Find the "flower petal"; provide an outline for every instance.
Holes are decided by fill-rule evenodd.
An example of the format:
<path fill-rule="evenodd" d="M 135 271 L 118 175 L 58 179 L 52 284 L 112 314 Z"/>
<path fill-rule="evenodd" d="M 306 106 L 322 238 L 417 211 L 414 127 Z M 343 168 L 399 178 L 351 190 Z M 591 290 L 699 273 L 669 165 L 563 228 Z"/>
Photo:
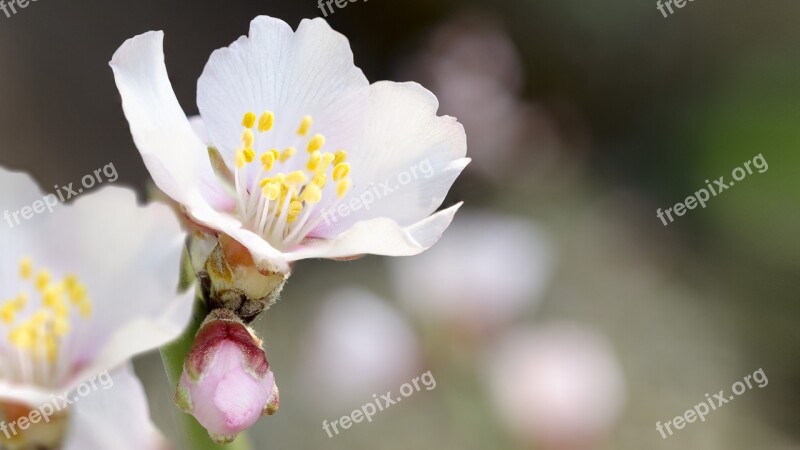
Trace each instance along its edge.
<path fill-rule="evenodd" d="M 123 450 L 160 450 L 168 448 L 166 440 L 151 422 L 145 392 L 141 383 L 129 367 L 123 367 L 109 374 L 111 382 L 106 385 L 97 385 L 101 389 L 82 398 L 73 406 L 70 429 L 65 445 L 65 450 L 106 449 Z"/>
<path fill-rule="evenodd" d="M 377 82 L 370 87 L 370 102 L 367 129 L 359 145 L 348 157 L 352 170 L 353 189 L 345 197 L 346 214 L 329 211 L 338 220 L 321 223 L 311 236 L 332 238 L 345 231 L 354 223 L 378 217 L 389 217 L 402 226 L 408 226 L 429 216 L 440 206 L 453 183 L 469 161 L 466 156 L 466 137 L 462 125 L 450 116 L 437 116 L 438 102 L 435 96 L 417 83 Z M 335 198 L 335 186 L 329 186 L 320 208 L 330 208 Z M 341 203 L 338 208 L 342 212 Z"/>
<path fill-rule="evenodd" d="M 206 146 L 192 128 L 173 91 L 164 62 L 163 43 L 163 32 L 152 31 L 127 40 L 117 51 L 110 62 L 122 100 L 123 109 L 130 126 L 134 141 L 142 156 L 145 164 L 158 187 L 176 201 L 190 207 L 197 198 L 191 195 L 192 191 L 199 190 L 203 198 L 220 209 L 231 204 L 229 198 L 217 183 L 208 159 Z"/>
<path fill-rule="evenodd" d="M 311 258 L 340 258 L 366 254 L 371 254 L 393 256 L 406 256 L 419 254 L 435 244 L 452 221 L 453 217 L 463 203 L 459 203 L 406 228 L 401 227 L 391 219 L 381 218 L 359 222 L 335 239 L 315 239 L 305 243 L 299 248 L 285 255 L 289 261 Z"/>
<path fill-rule="evenodd" d="M 198 106 L 207 126 L 211 139 L 229 163 L 233 163 L 233 152 L 241 145 L 242 117 L 247 112 L 260 113 L 271 110 L 276 114 L 274 128 L 267 136 L 270 146 L 285 146 L 294 145 L 297 129 L 304 115 L 313 115 L 313 132 L 324 132 L 330 148 L 353 148 L 362 131 L 365 118 L 369 83 L 361 71 L 353 63 L 353 57 L 347 38 L 333 30 L 323 19 L 303 20 L 295 33 L 284 21 L 261 15 L 252 21 L 248 37 L 242 37 L 227 48 L 219 49 L 212 54 L 198 82 Z"/>

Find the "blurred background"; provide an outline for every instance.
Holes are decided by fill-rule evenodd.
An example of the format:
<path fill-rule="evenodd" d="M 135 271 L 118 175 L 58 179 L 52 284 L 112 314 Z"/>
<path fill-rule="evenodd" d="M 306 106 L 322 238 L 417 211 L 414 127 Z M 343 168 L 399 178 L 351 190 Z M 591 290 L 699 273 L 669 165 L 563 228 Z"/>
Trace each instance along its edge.
<path fill-rule="evenodd" d="M 800 126 L 800 4 L 790 0 L 764 2 L 696 0 L 665 19 L 651 0 L 615 0 L 611 2 L 508 0 L 357 0 L 327 16 L 331 25 L 349 37 L 357 63 L 371 80 L 417 80 L 439 96 L 442 114 L 455 115 L 466 127 L 472 161 L 444 203 L 467 202 L 452 228 L 429 254 L 407 259 L 369 257 L 351 263 L 303 262 L 296 268 L 281 301 L 256 322 L 281 390 L 281 412 L 260 422 L 250 434 L 258 449 L 509 449 L 588 450 L 800 448 L 800 304 L 797 300 L 800 275 Z M 247 33 L 249 20 L 260 13 L 280 17 L 295 28 L 302 18 L 322 15 L 315 1 L 42 1 L 9 18 L 0 15 L 0 165 L 31 172 L 44 187 L 66 184 L 111 162 L 120 174 L 117 184 L 137 188 L 144 200 L 150 179 L 132 142 L 107 61 L 125 39 L 151 29 L 165 30 L 167 64 L 174 87 L 187 114 L 196 114 L 195 86 L 210 52 Z M 666 209 L 760 153 L 770 166 L 665 227 L 655 210 Z M 656 430 L 656 421 L 665 422 L 761 368 L 770 380 L 665 440 Z M 437 387 L 419 391 L 366 422 L 329 439 L 322 426 L 429 371 Z M 158 354 L 136 360 L 158 425 L 174 438 L 177 421 Z"/>

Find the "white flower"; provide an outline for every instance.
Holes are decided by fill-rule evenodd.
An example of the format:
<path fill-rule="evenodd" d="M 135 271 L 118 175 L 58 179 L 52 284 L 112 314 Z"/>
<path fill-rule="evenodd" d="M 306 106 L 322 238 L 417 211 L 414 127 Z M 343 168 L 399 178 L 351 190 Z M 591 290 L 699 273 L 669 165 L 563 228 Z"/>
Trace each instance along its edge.
<path fill-rule="evenodd" d="M 485 364 L 491 396 L 502 423 L 521 439 L 543 444 L 545 448 L 593 448 L 592 443 L 606 436 L 620 414 L 624 401 L 624 380 L 622 370 L 611 346 L 605 338 L 592 331 L 575 324 L 551 324 L 540 328 L 524 328 L 511 331 L 491 350 Z"/>
<path fill-rule="evenodd" d="M 124 367 L 110 373 L 113 385 L 106 390 L 105 386 L 81 399 L 73 407 L 72 416 L 69 423 L 69 430 L 63 448 L 67 450 L 107 449 L 112 450 L 165 450 L 171 447 L 151 421 L 145 392 L 139 380 L 133 372 L 132 368 Z"/>
<path fill-rule="evenodd" d="M 467 164 L 464 129 L 454 118 L 437 116 L 438 103 L 435 96 L 415 83 L 379 82 L 371 85 L 354 63 L 347 38 L 332 30 L 323 19 L 304 20 L 295 32 L 282 20 L 261 16 L 252 21 L 249 37 L 242 37 L 230 46 L 214 52 L 199 80 L 197 102 L 202 118 L 188 121 L 172 90 L 164 63 L 162 32 L 149 32 L 126 41 L 116 53 L 111 62 L 133 138 L 157 186 L 182 206 L 190 219 L 203 228 L 232 237 L 248 249 L 261 272 L 288 272 L 291 262 L 307 258 L 345 258 L 368 253 L 397 256 L 419 254 L 437 241 L 460 205 L 432 214 L 439 207 L 455 179 Z M 365 207 L 367 197 L 385 193 L 386 182 L 396 185 L 398 175 L 422 163 L 431 164 L 434 176 L 415 176 L 397 192 Z"/>
<path fill-rule="evenodd" d="M 307 345 L 305 374 L 309 377 L 308 384 L 311 388 L 309 394 L 316 402 L 337 412 L 359 398 L 368 399 L 371 394 L 393 388 L 417 374 L 422 359 L 414 331 L 402 316 L 388 302 L 365 290 L 356 288 L 343 288 L 329 295 L 322 303 L 315 319 Z"/>
<path fill-rule="evenodd" d="M 555 249 L 548 234 L 530 222 L 519 218 L 488 212 L 465 213 L 436 247 L 412 261 L 396 260 L 390 265 L 393 282 L 403 304 L 422 319 L 453 324 L 479 332 L 490 331 L 508 323 L 539 301 L 554 269 Z"/>
<path fill-rule="evenodd" d="M 133 191 L 110 187 L 80 198 L 72 204 L 14 227 L 0 225 L 0 404 L 20 404 L 34 408 L 72 389 L 85 380 L 120 366 L 136 354 L 159 347 L 177 337 L 189 321 L 194 293 L 176 294 L 180 261 L 184 238 L 178 222 L 167 205 L 138 206 Z M 42 198 L 42 193 L 29 176 L 0 169 L 0 210 L 17 210 Z"/>

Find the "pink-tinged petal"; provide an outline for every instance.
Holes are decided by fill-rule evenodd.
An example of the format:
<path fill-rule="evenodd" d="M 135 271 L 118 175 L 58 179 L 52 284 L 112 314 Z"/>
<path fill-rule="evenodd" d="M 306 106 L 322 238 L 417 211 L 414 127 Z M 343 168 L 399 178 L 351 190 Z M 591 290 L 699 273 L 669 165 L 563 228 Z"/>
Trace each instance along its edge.
<path fill-rule="evenodd" d="M 407 256 L 419 254 L 432 246 L 438 241 L 445 229 L 449 226 L 462 203 L 458 203 L 410 226 L 402 228 L 395 221 L 385 218 L 374 219 L 357 223 L 335 239 L 313 239 L 303 243 L 295 250 L 285 255 L 289 261 L 313 258 L 343 258 L 366 254 L 393 256 Z"/>
<path fill-rule="evenodd" d="M 249 36 L 242 37 L 227 48 L 219 49 L 212 54 L 198 82 L 197 104 L 206 122 L 210 138 L 229 163 L 233 164 L 233 153 L 241 144 L 242 116 L 249 111 L 259 115 L 266 110 L 276 113 L 274 127 L 266 136 L 270 146 L 294 146 L 297 129 L 304 115 L 313 115 L 312 133 L 323 132 L 331 149 L 353 148 L 364 128 L 369 83 L 361 71 L 353 63 L 353 55 L 346 37 L 333 30 L 323 19 L 303 20 L 295 33 L 284 21 L 261 15 L 251 22 Z"/>
<path fill-rule="evenodd" d="M 192 128 L 173 91 L 165 66 L 163 48 L 163 32 L 152 31 L 127 40 L 117 51 L 110 62 L 122 100 L 122 106 L 131 129 L 132 136 L 145 164 L 158 187 L 176 201 L 192 209 L 194 202 L 202 200 L 191 194 L 198 190 L 204 200 L 221 207 L 226 205 L 227 194 L 221 189 L 211 169 L 206 146 Z"/>
<path fill-rule="evenodd" d="M 343 232 L 356 222 L 381 217 L 393 219 L 403 228 L 424 219 L 439 208 L 453 183 L 469 162 L 466 156 L 467 142 L 463 127 L 454 117 L 436 115 L 439 106 L 437 97 L 417 83 L 398 83 L 383 81 L 370 85 L 369 115 L 365 133 L 357 147 L 348 153 L 353 187 L 342 204 L 348 204 L 355 199 L 368 206 L 355 206 L 335 223 L 321 223 L 311 236 L 331 238 Z M 335 184 L 330 183 L 319 206 L 323 210 L 332 209 L 336 199 Z"/>

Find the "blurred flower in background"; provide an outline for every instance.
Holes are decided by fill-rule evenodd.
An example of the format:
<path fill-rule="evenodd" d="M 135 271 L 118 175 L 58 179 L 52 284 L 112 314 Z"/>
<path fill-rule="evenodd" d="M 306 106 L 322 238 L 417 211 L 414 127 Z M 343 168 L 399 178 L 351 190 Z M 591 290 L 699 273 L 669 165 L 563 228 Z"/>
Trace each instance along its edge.
<path fill-rule="evenodd" d="M 424 322 L 448 325 L 475 337 L 481 337 L 500 329 L 536 307 L 554 271 L 556 248 L 547 233 L 530 221 L 522 218 L 485 211 L 463 213 L 438 244 L 423 255 L 411 259 L 398 259 L 390 261 L 392 280 L 402 304 L 413 314 Z"/>
<path fill-rule="evenodd" d="M 523 442 L 535 443 L 547 450 L 589 450 L 603 448 L 603 439 L 609 436 L 621 412 L 625 397 L 623 373 L 610 344 L 606 338 L 580 325 L 568 323 L 553 323 L 542 326 L 522 328 L 509 331 L 488 353 L 485 366 L 488 386 L 498 418 L 507 429 Z"/>
<path fill-rule="evenodd" d="M 432 31 L 421 51 L 406 61 L 399 69 L 400 75 L 406 78 L 418 80 L 433 91 L 439 99 L 442 112 L 456 117 L 463 123 L 469 139 L 469 153 L 475 162 L 468 172 L 474 172 L 498 182 L 509 183 L 509 174 L 520 172 L 523 167 L 526 177 L 537 176 L 529 170 L 542 171 L 550 159 L 556 157 L 562 145 L 555 122 L 544 107 L 522 100 L 521 95 L 525 76 L 518 52 L 510 37 L 501 25 L 484 14 L 462 14 L 452 18 Z M 537 164 L 529 164 L 529 159 L 535 160 Z M 527 164 L 519 164 L 524 159 Z"/>
<path fill-rule="evenodd" d="M 395 389 L 414 375 L 418 374 L 421 363 L 420 351 L 414 331 L 402 316 L 385 300 L 363 289 L 351 287 L 338 290 L 322 300 L 316 313 L 306 348 L 303 375 L 308 381 L 306 385 L 313 402 L 336 413 L 341 412 L 343 407 L 352 407 L 357 403 L 369 401 L 373 393 L 382 393 L 389 389 Z"/>

